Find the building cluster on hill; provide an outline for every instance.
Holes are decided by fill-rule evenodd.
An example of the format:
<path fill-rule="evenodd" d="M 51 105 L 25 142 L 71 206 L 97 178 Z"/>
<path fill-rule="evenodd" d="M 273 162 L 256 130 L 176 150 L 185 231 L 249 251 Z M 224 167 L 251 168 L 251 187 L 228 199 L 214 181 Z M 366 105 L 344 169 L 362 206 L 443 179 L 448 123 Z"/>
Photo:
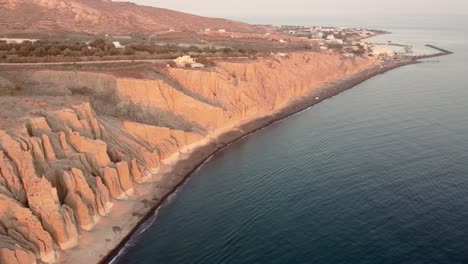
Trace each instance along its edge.
<path fill-rule="evenodd" d="M 412 53 L 412 47 L 407 45 L 403 45 L 391 43 L 372 43 L 363 40 L 365 39 L 385 32 L 371 30 L 360 28 L 330 27 L 326 27 L 316 26 L 312 27 L 298 26 L 279 26 L 276 30 L 281 33 L 296 37 L 306 38 L 317 42 L 321 51 L 340 51 L 345 58 L 352 58 L 358 56 L 364 56 L 395 57 L 407 54 Z"/>

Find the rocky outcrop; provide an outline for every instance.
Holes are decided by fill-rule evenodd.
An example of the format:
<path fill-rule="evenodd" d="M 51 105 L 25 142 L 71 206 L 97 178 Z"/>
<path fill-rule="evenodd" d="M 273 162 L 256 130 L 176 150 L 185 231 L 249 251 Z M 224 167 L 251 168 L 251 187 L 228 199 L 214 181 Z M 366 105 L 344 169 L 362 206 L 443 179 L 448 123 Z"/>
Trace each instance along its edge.
<path fill-rule="evenodd" d="M 91 188 L 85 178 L 81 170 L 74 168 L 69 172 L 65 171 L 62 178 L 63 184 L 67 194 L 64 202 L 73 209 L 79 226 L 82 229 L 88 231 L 93 228 L 99 218 L 99 212 L 95 193 Z"/>
<path fill-rule="evenodd" d="M 6 127 L 0 131 L 0 204 L 0 226 L 6 229 L 0 233 L 8 237 L 1 251 L 1 255 L 7 263 L 28 262 L 31 256 L 37 256 L 42 262 L 54 262 L 56 258 L 55 243 L 62 251 L 71 248 L 78 244 L 80 230 L 87 231 L 92 230 L 101 217 L 108 215 L 113 205 L 112 199 L 126 199 L 134 194 L 134 185 L 152 180 L 150 170 L 157 170 L 162 160 L 182 146 L 191 143 L 202 137 L 197 134 L 112 119 L 116 122 L 98 122 L 88 102 L 77 101 L 68 108 L 56 108 L 50 104 L 46 110 L 37 112 L 35 108 L 31 109 L 34 113 L 25 113 L 22 130 L 11 130 Z M 17 104 L 26 104 L 27 98 L 22 98 Z M 51 101 L 44 99 L 43 105 L 51 103 L 55 98 Z M 106 125 L 113 130 L 106 133 Z"/>
<path fill-rule="evenodd" d="M 36 254 L 43 262 L 51 263 L 55 261 L 56 257 L 56 253 L 51 235 L 43 228 L 39 219 L 30 209 L 26 208 L 12 198 L 0 193 L 0 243 L 4 243 L 4 245 L 8 250 L 2 250 L 2 254 L 3 258 L 9 258 L 11 251 L 17 251 L 24 252 L 24 255 Z M 10 263 L 8 262 L 0 262 L 3 263 Z"/>
<path fill-rule="evenodd" d="M 36 257 L 31 251 L 26 249 L 20 245 L 13 239 L 9 237 L 4 235 L 0 235 L 0 263 L 28 264 L 37 264 Z"/>
<path fill-rule="evenodd" d="M 147 108 L 153 108 L 162 110 L 161 114 L 168 112 L 172 113 L 185 119 L 191 121 L 208 130 L 213 130 L 220 126 L 224 123 L 227 113 L 222 109 L 197 100 L 158 80 L 118 79 L 116 90 L 119 97 L 123 100 L 135 104 L 144 106 Z M 163 114 L 158 118 L 164 118 Z"/>

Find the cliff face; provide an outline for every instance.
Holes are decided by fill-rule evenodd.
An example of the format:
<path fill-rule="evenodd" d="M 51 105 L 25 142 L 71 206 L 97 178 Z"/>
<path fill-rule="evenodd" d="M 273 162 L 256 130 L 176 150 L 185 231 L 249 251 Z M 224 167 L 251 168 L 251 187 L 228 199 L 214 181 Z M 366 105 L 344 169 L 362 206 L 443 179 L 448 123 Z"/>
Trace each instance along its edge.
<path fill-rule="evenodd" d="M 80 232 L 92 230 L 99 218 L 108 214 L 112 207 L 113 199 L 124 200 L 133 195 L 133 185 L 150 180 L 151 174 L 157 172 L 161 161 L 176 152 L 180 148 L 201 138 L 199 134 L 163 128 L 106 117 L 101 122 L 97 119 L 88 102 L 72 99 L 66 102 L 67 107 L 58 106 L 56 97 L 33 98 L 29 97 L 16 98 L 0 97 L 0 104 L 14 108 L 18 111 L 15 124 L 5 122 L 0 131 L 0 240 L 6 245 L 0 255 L 9 260 L 15 251 L 26 252 L 20 256 L 29 259 L 32 254 L 44 262 L 52 263 L 56 260 L 58 250 L 65 250 L 77 246 Z M 38 104 L 43 109 L 37 110 Z"/>
<path fill-rule="evenodd" d="M 217 102 L 226 109 L 230 116 L 236 120 L 256 115 L 260 112 L 270 112 L 283 106 L 291 100 L 308 92 L 312 88 L 337 79 L 354 74 L 361 69 L 376 64 L 375 60 L 358 58 L 352 60 L 344 59 L 332 54 L 312 53 L 294 53 L 284 57 L 278 56 L 249 63 L 218 63 L 218 67 L 212 71 L 188 71 L 181 69 L 169 69 L 169 75 L 186 87 L 196 93 L 206 98 Z"/>
<path fill-rule="evenodd" d="M 139 184 L 157 181 L 157 175 L 167 159 L 185 147 L 198 142 L 219 130 L 234 126 L 245 120 L 267 114 L 306 94 L 327 82 L 347 76 L 377 63 L 374 59 L 343 59 L 337 56 L 312 53 L 303 53 L 280 57 L 273 57 L 245 63 L 233 63 L 223 62 L 213 69 L 200 71 L 180 69 L 167 69 L 167 76 L 181 87 L 174 87 L 163 80 L 118 78 L 114 75 L 90 72 L 52 71 L 33 71 L 0 73 L 11 83 L 21 83 L 23 87 L 20 96 L 0 96 L 0 263 L 15 263 L 56 262 L 60 252 L 74 247 L 80 243 L 80 234 L 94 229 L 100 219 L 107 216 L 117 201 L 124 201 L 138 195 L 134 190 Z"/>

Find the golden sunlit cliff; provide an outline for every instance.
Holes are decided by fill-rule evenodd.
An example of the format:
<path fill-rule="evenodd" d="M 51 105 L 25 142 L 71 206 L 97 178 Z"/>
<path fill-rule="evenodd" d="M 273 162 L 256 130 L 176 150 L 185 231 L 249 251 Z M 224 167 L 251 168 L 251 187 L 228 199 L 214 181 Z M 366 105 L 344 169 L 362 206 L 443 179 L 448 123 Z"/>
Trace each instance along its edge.
<path fill-rule="evenodd" d="M 276 55 L 252 61 L 218 62 L 216 67 L 200 70 L 169 68 L 162 70 L 164 78 L 147 77 L 133 78 L 110 72 L 53 70 L 13 70 L 0 72 L 0 91 L 16 86 L 11 94 L 0 98 L 0 263 L 45 263 L 66 262 L 62 256 L 70 249 L 84 246 L 83 239 L 102 228 L 98 223 L 108 218 L 117 205 L 126 203 L 139 198 L 139 186 L 159 182 L 159 173 L 167 171 L 173 157 L 184 154 L 201 142 L 215 138 L 218 132 L 236 127 L 243 122 L 264 116 L 281 109 L 296 100 L 331 82 L 347 77 L 379 64 L 378 59 L 368 58 L 346 59 L 337 54 L 306 52 L 282 56 Z"/>

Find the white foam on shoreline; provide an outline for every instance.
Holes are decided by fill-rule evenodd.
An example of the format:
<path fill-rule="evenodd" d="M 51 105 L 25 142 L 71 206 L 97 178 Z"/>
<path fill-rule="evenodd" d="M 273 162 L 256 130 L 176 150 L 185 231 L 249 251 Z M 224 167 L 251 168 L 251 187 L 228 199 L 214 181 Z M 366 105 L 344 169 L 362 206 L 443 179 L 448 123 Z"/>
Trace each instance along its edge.
<path fill-rule="evenodd" d="M 154 213 L 149 219 L 139 226 L 124 245 L 118 252 L 109 262 L 109 264 L 117 264 L 120 257 L 124 255 L 128 249 L 135 245 L 135 241 L 138 241 L 140 236 L 148 230 L 156 221 L 158 217 L 160 210 L 171 203 L 173 201 L 186 185 L 186 181 L 181 185 L 175 191 L 165 198 L 162 204 L 156 209 Z M 211 155 L 190 174 L 191 175 L 199 171 L 205 164 L 211 160 L 214 154 Z"/>

